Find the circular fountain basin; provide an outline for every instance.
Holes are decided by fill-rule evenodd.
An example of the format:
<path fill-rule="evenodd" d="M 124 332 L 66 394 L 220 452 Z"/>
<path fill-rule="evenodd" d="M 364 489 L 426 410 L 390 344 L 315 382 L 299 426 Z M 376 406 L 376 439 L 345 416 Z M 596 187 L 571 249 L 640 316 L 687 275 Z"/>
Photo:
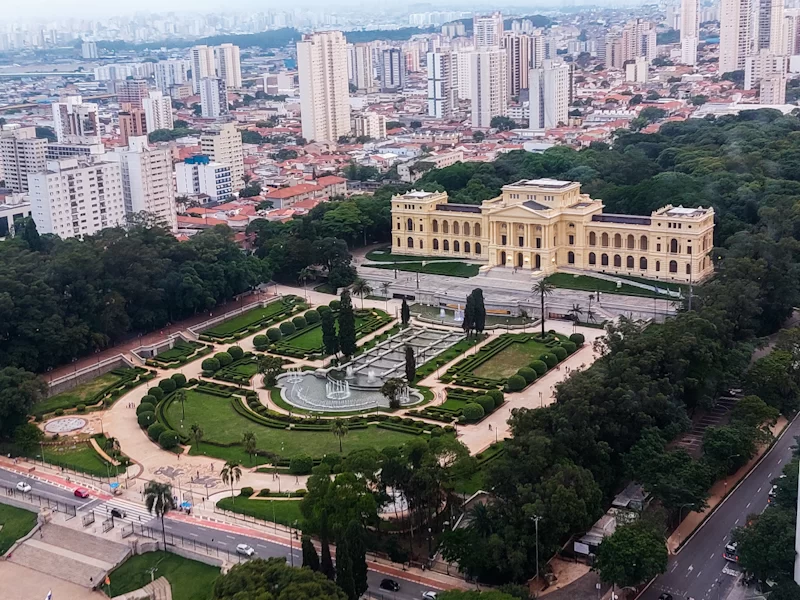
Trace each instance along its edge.
<path fill-rule="evenodd" d="M 86 419 L 78 417 L 65 417 L 63 418 L 57 418 L 49 421 L 45 424 L 44 429 L 47 433 L 53 433 L 64 434 L 76 432 L 84 428 L 87 423 Z"/>

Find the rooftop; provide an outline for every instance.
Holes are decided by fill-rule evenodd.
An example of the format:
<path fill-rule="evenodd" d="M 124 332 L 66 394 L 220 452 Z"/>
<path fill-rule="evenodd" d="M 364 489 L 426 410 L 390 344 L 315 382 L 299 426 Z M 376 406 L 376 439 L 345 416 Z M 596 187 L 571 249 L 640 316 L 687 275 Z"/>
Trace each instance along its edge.
<path fill-rule="evenodd" d="M 615 223 L 633 225 L 650 225 L 652 221 L 650 217 L 630 215 L 612 214 L 601 214 L 599 215 L 592 215 L 592 221 L 594 222 Z"/>
<path fill-rule="evenodd" d="M 707 214 L 707 210 L 701 207 L 697 208 L 685 208 L 681 206 L 665 210 L 663 214 L 673 217 L 692 217 L 703 216 Z"/>
<path fill-rule="evenodd" d="M 480 205 L 465 204 L 452 203 L 440 204 L 436 205 L 436 211 L 457 212 L 476 213 L 480 213 L 481 209 Z"/>
<path fill-rule="evenodd" d="M 422 199 L 427 198 L 433 195 L 433 192 L 428 192 L 420 190 L 413 190 L 407 193 L 402 197 L 410 199 Z"/>
<path fill-rule="evenodd" d="M 534 210 L 548 210 L 551 208 L 549 207 L 533 201 L 527 201 L 523 203 L 524 207 Z"/>
<path fill-rule="evenodd" d="M 541 179 L 521 180 L 509 185 L 514 186 L 521 186 L 542 188 L 561 189 L 575 184 L 575 182 L 545 178 L 539 178 Z"/>

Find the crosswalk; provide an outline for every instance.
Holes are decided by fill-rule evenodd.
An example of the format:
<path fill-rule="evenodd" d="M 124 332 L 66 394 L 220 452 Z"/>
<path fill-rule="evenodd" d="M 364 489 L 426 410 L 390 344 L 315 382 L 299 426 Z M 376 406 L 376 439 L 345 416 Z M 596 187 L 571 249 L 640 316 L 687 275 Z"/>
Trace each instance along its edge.
<path fill-rule="evenodd" d="M 111 510 L 116 509 L 124 515 L 120 518 L 116 517 L 116 521 L 123 521 L 129 523 L 135 523 L 145 525 L 151 522 L 156 516 L 147 511 L 145 506 L 121 499 L 116 498 L 100 503 L 92 508 L 95 512 L 97 519 L 104 519 L 111 516 Z"/>

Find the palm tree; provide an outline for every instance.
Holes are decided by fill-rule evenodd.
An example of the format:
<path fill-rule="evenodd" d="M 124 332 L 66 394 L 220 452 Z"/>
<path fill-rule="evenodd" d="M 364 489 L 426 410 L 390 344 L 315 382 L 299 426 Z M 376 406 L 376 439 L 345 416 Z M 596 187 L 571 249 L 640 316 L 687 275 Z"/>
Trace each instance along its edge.
<path fill-rule="evenodd" d="M 116 438 L 112 437 L 108 437 L 105 442 L 104 446 L 104 450 L 110 451 L 112 453 L 119 450 L 120 446 L 119 442 Z"/>
<path fill-rule="evenodd" d="M 240 480 L 242 473 L 239 463 L 232 461 L 225 462 L 226 463 L 221 471 L 221 477 L 224 483 L 230 485 L 233 501 L 235 504 L 235 496 L 233 496 L 233 486 Z"/>
<path fill-rule="evenodd" d="M 314 279 L 315 275 L 314 271 L 308 267 L 304 267 L 300 272 L 298 276 L 298 280 L 303 284 L 304 292 L 304 296 L 307 301 L 307 288 L 306 286 L 308 281 Z"/>
<path fill-rule="evenodd" d="M 198 450 L 199 450 L 200 442 L 204 434 L 203 430 L 198 424 L 194 423 L 190 427 L 191 432 Z"/>
<path fill-rule="evenodd" d="M 573 333 L 575 330 L 576 326 L 579 322 L 579 316 L 583 314 L 583 309 L 579 304 L 573 303 L 573 307 L 568 311 L 572 318 L 573 324 Z"/>
<path fill-rule="evenodd" d="M 338 438 L 340 447 L 340 453 L 342 453 L 342 438 L 347 435 L 348 431 L 348 427 L 345 421 L 340 418 L 336 418 L 333 422 L 331 427 L 331 431 L 334 436 Z"/>
<path fill-rule="evenodd" d="M 186 389 L 180 389 L 175 392 L 175 399 L 180 402 L 182 409 L 182 421 L 185 420 L 185 411 Z"/>
<path fill-rule="evenodd" d="M 541 338 L 544 339 L 545 335 L 545 304 L 544 302 L 545 296 L 550 296 L 555 288 L 555 287 L 544 278 L 542 278 L 533 285 L 532 291 L 540 295 L 541 323 Z"/>
<path fill-rule="evenodd" d="M 360 296 L 362 300 L 362 311 L 364 308 L 364 296 L 369 295 L 372 291 L 371 287 L 365 280 L 358 278 L 360 279 L 356 279 L 352 285 L 352 291 Z"/>
<path fill-rule="evenodd" d="M 170 510 L 174 510 L 176 506 L 171 486 L 168 484 L 150 480 L 144 490 L 146 507 L 149 513 L 154 514 L 160 518 L 164 545 L 164 550 L 166 550 L 166 542 L 164 521 L 164 517 Z"/>
<path fill-rule="evenodd" d="M 391 282 L 382 282 L 380 285 L 383 295 L 385 299 L 385 308 L 388 313 L 388 307 L 389 291 L 391 286 Z"/>
<path fill-rule="evenodd" d="M 242 440 L 245 452 L 247 453 L 250 459 L 252 465 L 252 457 L 255 453 L 257 448 L 257 443 L 256 438 L 254 432 L 248 431 L 243 433 Z"/>

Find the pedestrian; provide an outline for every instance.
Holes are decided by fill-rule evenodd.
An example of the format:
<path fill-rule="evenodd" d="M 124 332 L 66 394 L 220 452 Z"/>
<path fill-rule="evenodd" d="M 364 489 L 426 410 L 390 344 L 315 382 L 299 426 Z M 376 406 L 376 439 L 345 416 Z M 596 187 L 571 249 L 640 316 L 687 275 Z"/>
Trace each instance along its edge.
<path fill-rule="evenodd" d="M 493 425 L 489 424 L 489 431 L 492 431 L 492 426 Z"/>

